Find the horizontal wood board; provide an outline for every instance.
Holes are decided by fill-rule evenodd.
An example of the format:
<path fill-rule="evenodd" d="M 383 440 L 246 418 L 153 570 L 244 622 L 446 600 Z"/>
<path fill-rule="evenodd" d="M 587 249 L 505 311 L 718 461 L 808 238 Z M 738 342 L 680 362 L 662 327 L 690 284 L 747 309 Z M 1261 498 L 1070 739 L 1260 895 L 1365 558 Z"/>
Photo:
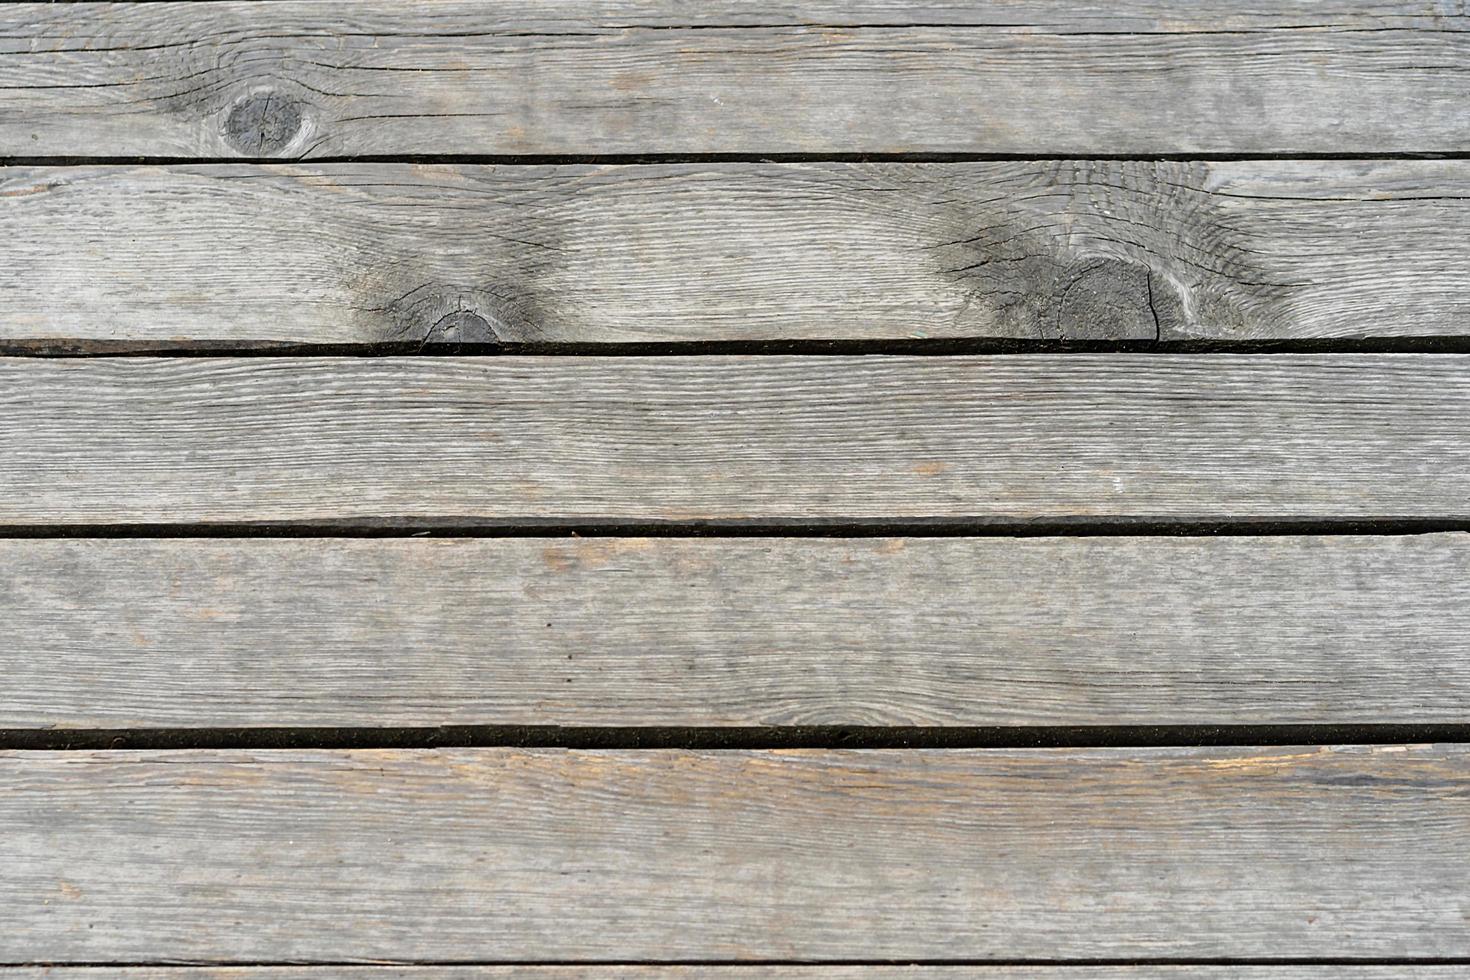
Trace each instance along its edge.
<path fill-rule="evenodd" d="M 14 525 L 208 522 L 435 521 L 455 523 L 872 521 L 1205 520 L 1470 517 L 1470 375 L 1463 355 L 1141 355 L 956 357 L 671 357 L 0 359 L 0 523 Z"/>
<path fill-rule="evenodd" d="M 0 540 L 0 616 L 9 637 L 0 648 L 0 729 L 501 725 L 644 726 L 878 725 L 1140 725 L 1470 723 L 1470 611 L 1462 585 L 1470 576 L 1470 536 L 1456 534 L 1401 537 L 889 539 Z"/>
<path fill-rule="evenodd" d="M 1172 958 L 1465 957 L 1470 951 L 1463 855 L 1470 847 L 1470 747 L 1434 746 L 1007 751 L 585 752 L 530 750 L 5 753 L 0 759 L 1 962 L 87 962 L 559 961 Z"/>
<path fill-rule="evenodd" d="M 951 164 L 745 163 L 612 166 L 502 166 L 375 164 L 16 167 L 0 173 L 0 343 L 56 339 L 174 345 L 252 343 L 748 341 L 818 339 L 1012 338 L 1031 340 L 1239 340 L 1458 335 L 1470 332 L 1470 165 L 1463 161 L 1334 161 L 1160 162 L 1073 160 Z"/>
<path fill-rule="evenodd" d="M 471 2 L 322 4 L 283 2 L 0 4 L 0 61 L 6 98 L 0 117 L 0 155 L 238 157 L 463 154 L 958 152 L 1075 155 L 1097 154 L 1454 152 L 1470 149 L 1462 106 L 1470 99 L 1470 19 L 1461 3 L 1424 1 L 1254 4 L 1140 0 L 1117 4 L 807 0 L 800 3 Z"/>

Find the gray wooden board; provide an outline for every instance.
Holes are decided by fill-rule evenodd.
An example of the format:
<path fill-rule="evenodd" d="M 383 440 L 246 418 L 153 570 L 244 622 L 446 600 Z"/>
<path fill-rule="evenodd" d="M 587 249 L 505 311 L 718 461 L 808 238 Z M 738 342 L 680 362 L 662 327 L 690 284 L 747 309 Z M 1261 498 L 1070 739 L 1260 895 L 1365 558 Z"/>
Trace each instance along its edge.
<path fill-rule="evenodd" d="M 1058 339 L 1242 339 L 1465 334 L 1470 327 L 1470 164 L 1463 161 L 1268 161 L 1197 163 L 1070 160 L 956 164 L 712 164 L 601 166 L 500 166 L 379 164 L 14 167 L 0 174 L 0 342 L 54 338 L 137 342 L 638 341 L 955 337 Z"/>
<path fill-rule="evenodd" d="M 0 754 L 0 962 L 529 961 L 1300 958 L 1464 957 L 1470 954 L 1469 886 L 1462 857 L 1470 848 L 1470 746 L 1431 746 L 918 751 L 642 752 L 490 749 L 342 751 L 15 752 Z"/>
<path fill-rule="evenodd" d="M 684 4 L 675 0 L 408 4 L 371 0 L 348 5 L 297 2 L 180 4 L 0 4 L 0 155 L 322 156 L 403 154 L 973 152 L 1057 154 L 1444 152 L 1470 149 L 1463 107 L 1470 98 L 1470 18 L 1458 0 L 1196 4 L 1187 0 L 1131 0 L 1117 4 L 990 0 Z"/>
<path fill-rule="evenodd" d="M 736 357 L 228 358 L 0 359 L 0 523 L 16 525 L 182 522 L 436 520 L 454 523 L 923 520 L 1470 518 L 1470 375 L 1464 355 L 1060 355 L 963 357 Z"/>
<path fill-rule="evenodd" d="M 1419 723 L 1470 722 L 1470 536 L 1454 534 L 1399 537 L 912 539 L 0 540 L 0 616 L 8 637 L 0 648 L 0 729 L 301 726 L 568 725 L 624 726 Z"/>
<path fill-rule="evenodd" d="M 1188 966 L 1166 965 L 1105 966 L 889 966 L 749 965 L 552 966 L 459 966 L 151 967 L 0 967 L 0 978 L 10 980 L 143 980 L 319 980 L 328 974 L 334 980 L 647 980 L 1461 980 L 1470 974 L 1470 967 L 1451 965 L 1342 966 Z"/>

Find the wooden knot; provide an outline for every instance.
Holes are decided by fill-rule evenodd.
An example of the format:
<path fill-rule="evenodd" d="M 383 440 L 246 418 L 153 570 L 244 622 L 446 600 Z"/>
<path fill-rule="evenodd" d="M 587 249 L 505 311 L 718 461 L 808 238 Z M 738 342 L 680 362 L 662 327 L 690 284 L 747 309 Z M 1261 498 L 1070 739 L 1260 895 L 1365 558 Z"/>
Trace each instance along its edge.
<path fill-rule="evenodd" d="M 1127 261 L 1105 258 L 1088 261 L 1073 269 L 1061 289 L 1056 308 L 1056 331 L 1060 339 L 1101 340 L 1157 340 L 1161 330 L 1153 301 L 1151 273 L 1147 267 Z"/>
<path fill-rule="evenodd" d="M 442 317 L 430 328 L 424 339 L 424 343 L 487 343 L 496 341 L 498 337 L 487 319 L 474 312 L 465 310 L 456 310 Z"/>
<path fill-rule="evenodd" d="M 428 344 L 519 343 L 542 339 L 528 315 L 529 302 L 517 302 L 513 289 L 459 284 L 443 284 L 430 281 L 411 289 L 385 304 L 379 301 L 363 306 L 380 322 L 379 335 L 382 342 Z"/>
<path fill-rule="evenodd" d="M 276 91 L 263 91 L 250 94 L 237 101 L 229 111 L 224 124 L 225 139 L 237 151 L 245 156 L 262 157 L 278 155 L 294 142 L 302 132 L 305 120 L 301 105 L 292 99 Z"/>

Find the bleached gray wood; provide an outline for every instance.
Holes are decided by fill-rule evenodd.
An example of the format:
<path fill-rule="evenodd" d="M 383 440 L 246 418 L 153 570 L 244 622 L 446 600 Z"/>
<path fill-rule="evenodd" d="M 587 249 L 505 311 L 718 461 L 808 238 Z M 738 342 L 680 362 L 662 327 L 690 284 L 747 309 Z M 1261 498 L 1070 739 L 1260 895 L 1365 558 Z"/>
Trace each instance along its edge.
<path fill-rule="evenodd" d="M 0 339 L 182 343 L 448 341 L 684 341 L 843 338 L 992 337 L 1039 339 L 1242 339 L 1465 334 L 1470 325 L 1470 165 L 1463 161 L 1149 162 L 1075 160 L 956 164 L 721 164 L 524 167 L 373 164 L 0 168 Z"/>
<path fill-rule="evenodd" d="M 0 755 L 1 962 L 147 963 L 186 960 L 247 962 L 633 960 L 1185 959 L 1467 957 L 1470 942 L 1463 854 L 1470 850 L 1470 746 L 958 751 L 629 752 L 501 749 L 341 751 L 12 752 Z"/>
<path fill-rule="evenodd" d="M 1462 355 L 1140 355 L 955 357 L 760 357 L 242 358 L 0 359 L 0 523 L 17 525 L 180 522 L 427 520 L 455 523 L 659 521 L 698 522 L 1099 519 L 1470 518 L 1470 363 Z"/>
<path fill-rule="evenodd" d="M 1463 980 L 1467 968 L 1453 965 L 1349 966 L 1084 966 L 849 966 L 744 964 L 736 966 L 482 966 L 182 967 L 0 967 L 0 976 L 7 980 L 130 980 L 158 977 L 168 980 L 318 980 L 329 970 L 332 980 L 595 980 L 853 980 L 1417 980 Z"/>
<path fill-rule="evenodd" d="M 583 726 L 1285 724 L 1460 723 L 1470 704 L 1470 536 L 1452 534 L 1399 537 L 948 539 L 820 539 L 0 540 L 0 677 L 0 729 L 501 725 Z"/>
<path fill-rule="evenodd" d="M 1190 0 L 1133 0 L 1120 4 L 987 0 L 685 4 L 675 0 L 483 3 L 467 0 L 408 4 L 373 0 L 358 3 L 0 4 L 0 155 L 342 156 L 391 154 L 976 152 L 1086 154 L 1464 151 L 1470 144 L 1462 107 L 1470 97 L 1470 37 L 1464 5 L 1453 0 L 1384 2 L 1195 3 Z"/>

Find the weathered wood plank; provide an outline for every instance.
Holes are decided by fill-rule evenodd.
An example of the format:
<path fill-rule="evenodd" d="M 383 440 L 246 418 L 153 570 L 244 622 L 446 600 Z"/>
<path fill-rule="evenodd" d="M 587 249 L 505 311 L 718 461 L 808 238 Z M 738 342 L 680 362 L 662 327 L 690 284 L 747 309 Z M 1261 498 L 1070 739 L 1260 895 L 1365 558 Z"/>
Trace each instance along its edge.
<path fill-rule="evenodd" d="M 0 648 L 0 729 L 498 725 L 627 726 L 1420 723 L 1463 723 L 1470 703 L 1470 538 L 1460 534 L 1403 537 L 990 539 L 170 540 L 0 541 L 0 616 L 9 637 Z"/>
<path fill-rule="evenodd" d="M 1470 374 L 1461 355 L 1144 355 L 957 357 L 398 358 L 0 359 L 0 524 L 428 520 L 467 522 L 1032 520 L 1075 519 L 1470 518 Z"/>
<path fill-rule="evenodd" d="M 1254 4 L 1148 0 L 1096 6 L 1042 2 L 882 0 L 690 5 L 676 2 L 398 3 L 382 0 L 335 6 L 287 1 L 195 4 L 5 4 L 0 7 L 0 52 L 5 98 L 0 121 L 0 155 L 336 156 L 365 154 L 726 152 L 731 153 L 960 151 L 1078 155 L 1102 153 L 1462 151 L 1470 147 L 1462 107 L 1470 98 L 1470 22 L 1461 3 L 1421 1 Z"/>
<path fill-rule="evenodd" d="M 333 980 L 555 980 L 818 980 L 1464 980 L 1465 966 L 1412 963 L 1385 965 L 1199 966 L 1195 965 L 1061 966 L 768 965 L 751 962 L 735 965 L 557 966 L 311 966 L 293 967 L 181 966 L 121 967 L 78 966 L 0 967 L 3 980 L 135 980 L 158 977 L 164 980 L 321 980 L 328 973 Z"/>
<path fill-rule="evenodd" d="M 1470 850 L 1470 746 L 1431 747 L 998 751 L 602 752 L 531 750 L 6 753 L 0 756 L 1 961 L 24 962 L 586 960 L 1463 957 L 1470 953 L 1463 854 Z"/>
<path fill-rule="evenodd" d="M 1239 339 L 1464 334 L 1470 317 L 1470 165 L 1463 161 L 1391 161 L 1187 163 L 1071 160 L 964 164 L 736 164 L 520 167 L 354 164 L 0 168 L 0 341 L 51 339 L 176 342 L 572 341 L 581 342 L 933 337 Z"/>

